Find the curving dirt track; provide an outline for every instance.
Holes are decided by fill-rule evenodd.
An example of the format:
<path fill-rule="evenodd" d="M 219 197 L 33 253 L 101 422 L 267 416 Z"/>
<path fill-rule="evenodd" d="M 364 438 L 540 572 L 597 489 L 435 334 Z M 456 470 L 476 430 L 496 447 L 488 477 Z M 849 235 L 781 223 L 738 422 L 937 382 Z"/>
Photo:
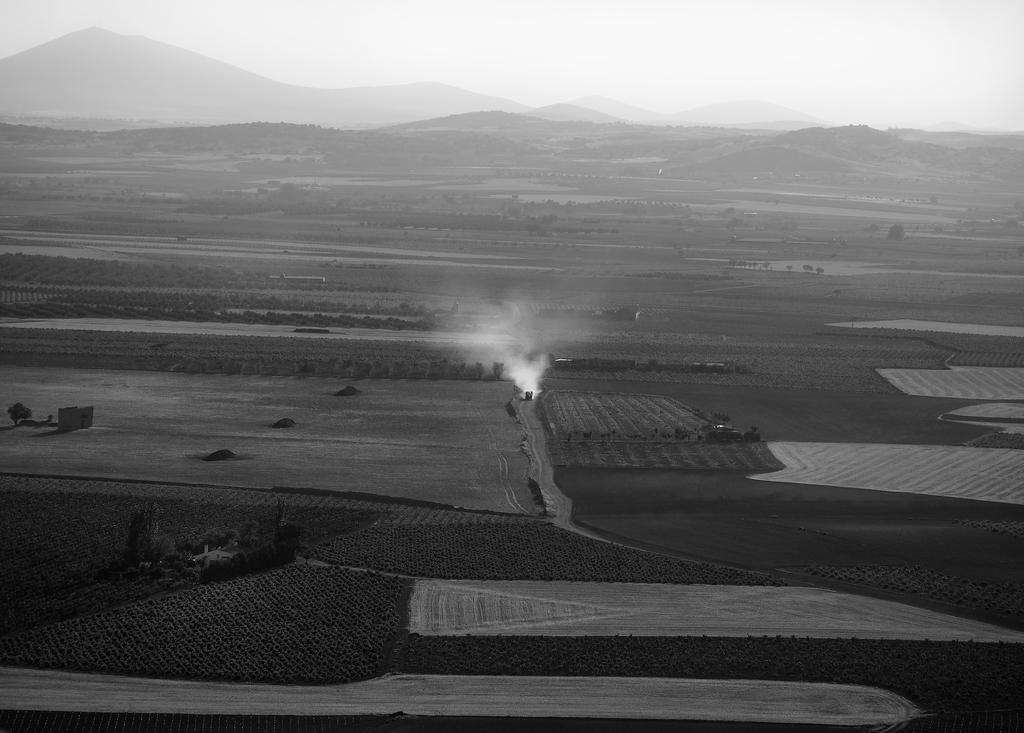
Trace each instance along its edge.
<path fill-rule="evenodd" d="M 795 724 L 868 725 L 893 724 L 913 717 L 920 712 L 906 699 L 881 689 L 850 685 L 734 680 L 701 680 L 654 678 L 538 677 L 398 675 L 345 685 L 321 686 L 287 686 L 191 682 L 0 667 L 0 709 L 21 709 L 136 712 L 180 712 L 185 705 L 192 714 L 324 715 L 388 714 L 400 711 L 416 715 L 523 717 L 554 717 L 771 722 Z"/>

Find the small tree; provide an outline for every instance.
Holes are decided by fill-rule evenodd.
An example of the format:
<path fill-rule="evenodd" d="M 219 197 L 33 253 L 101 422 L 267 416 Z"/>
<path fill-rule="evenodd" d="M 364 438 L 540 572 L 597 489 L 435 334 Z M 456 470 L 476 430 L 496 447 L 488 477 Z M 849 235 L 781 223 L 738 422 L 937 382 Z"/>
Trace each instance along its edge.
<path fill-rule="evenodd" d="M 18 402 L 9 406 L 7 411 L 10 418 L 15 425 L 19 424 L 21 421 L 29 419 L 32 415 L 32 411 L 22 403 Z"/>
<path fill-rule="evenodd" d="M 900 224 L 893 224 L 889 229 L 887 235 L 888 240 L 898 241 L 904 239 L 905 235 L 905 228 Z"/>

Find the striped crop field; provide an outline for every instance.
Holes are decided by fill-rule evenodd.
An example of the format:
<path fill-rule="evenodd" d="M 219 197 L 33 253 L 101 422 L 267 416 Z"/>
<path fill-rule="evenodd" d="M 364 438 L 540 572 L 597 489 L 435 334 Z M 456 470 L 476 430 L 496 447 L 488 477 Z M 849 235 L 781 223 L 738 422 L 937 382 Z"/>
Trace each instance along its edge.
<path fill-rule="evenodd" d="M 976 367 L 952 367 L 948 370 L 916 369 L 877 369 L 878 373 L 897 389 L 909 395 L 969 399 L 1002 400 L 1007 399 L 1024 399 L 1024 368 Z"/>
<path fill-rule="evenodd" d="M 952 411 L 946 415 L 961 419 L 968 419 L 973 418 L 1018 421 L 1024 422 L 1024 403 L 983 403 L 960 408 Z"/>
<path fill-rule="evenodd" d="M 798 587 L 764 587 L 523 581 L 460 581 L 416 580 L 410 603 L 410 632 L 428 635 L 615 636 L 711 636 L 792 635 L 821 638 L 928 639 L 1024 642 L 1024 633 L 887 601 L 814 588 Z"/>
<path fill-rule="evenodd" d="M 769 447 L 786 468 L 777 472 L 751 475 L 754 480 L 811 484 L 950 497 L 1017 504 L 1024 504 L 1024 451 L 997 448 L 983 449 L 969 447 L 883 444 L 786 442 L 769 442 Z"/>
<path fill-rule="evenodd" d="M 827 326 L 864 329 L 886 329 L 920 331 L 939 333 L 968 334 L 1011 337 L 1024 337 L 1024 327 L 1018 326 L 1005 326 L 982 324 L 943 322 L 907 319 L 896 319 L 892 320 L 840 322 L 836 323 L 828 323 Z"/>
<path fill-rule="evenodd" d="M 904 697 L 876 688 L 856 685 L 750 680 L 715 680 L 652 678 L 516 676 L 398 675 L 345 685 L 313 686 L 291 685 L 246 685 L 69 673 L 0 667 L 0 708 L 144 712 L 180 712 L 186 706 L 191 713 L 217 714 L 316 715 L 390 714 L 400 710 L 412 715 L 741 721 L 860 726 L 900 723 L 921 713 Z"/>

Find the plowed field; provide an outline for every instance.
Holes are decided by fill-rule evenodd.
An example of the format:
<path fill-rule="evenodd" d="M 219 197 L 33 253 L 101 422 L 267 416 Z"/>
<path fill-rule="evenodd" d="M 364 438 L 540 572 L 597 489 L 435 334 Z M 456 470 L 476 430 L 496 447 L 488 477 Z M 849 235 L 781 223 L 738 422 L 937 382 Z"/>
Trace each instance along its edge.
<path fill-rule="evenodd" d="M 803 443 L 771 442 L 770 449 L 787 468 L 777 472 L 752 476 L 756 480 L 811 484 L 922 494 L 1018 504 L 1024 504 L 1024 453 L 1010 449 L 985 449 L 938 446 L 904 446 L 880 444 Z"/>
<path fill-rule="evenodd" d="M 1024 633 L 882 600 L 811 588 L 764 588 L 723 586 L 674 586 L 643 584 L 536 582 L 529 581 L 491 582 L 417 580 L 410 604 L 410 631 L 423 634 L 594 636 L 623 635 L 646 636 L 701 636 L 795 635 L 824 638 L 833 637 L 998 641 L 1024 641 Z"/>

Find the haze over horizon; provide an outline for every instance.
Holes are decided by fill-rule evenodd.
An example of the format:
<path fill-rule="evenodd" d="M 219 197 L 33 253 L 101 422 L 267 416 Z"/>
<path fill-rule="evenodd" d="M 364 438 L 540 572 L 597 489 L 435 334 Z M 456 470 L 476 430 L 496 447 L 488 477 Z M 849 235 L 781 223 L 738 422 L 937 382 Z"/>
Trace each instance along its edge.
<path fill-rule="evenodd" d="M 120 34 L 138 35 L 193 51 L 280 82 L 316 88 L 345 88 L 431 81 L 507 98 L 534 108 L 598 95 L 667 115 L 700 106 L 733 100 L 761 99 L 839 124 L 924 127 L 951 121 L 981 128 L 1024 129 L 1024 48 L 1015 35 L 1024 24 L 1024 3 L 1007 0 L 980 0 L 969 5 L 949 0 L 851 3 L 834 0 L 783 0 L 770 4 L 749 0 L 678 2 L 643 0 L 629 4 L 599 0 L 548 3 L 526 0 L 515 5 L 447 0 L 430 3 L 396 0 L 363 3 L 300 0 L 288 6 L 263 2 L 183 0 L 176 4 L 123 0 L 0 0 L 6 22 L 0 30 L 0 59 L 85 28 L 98 26 Z"/>

